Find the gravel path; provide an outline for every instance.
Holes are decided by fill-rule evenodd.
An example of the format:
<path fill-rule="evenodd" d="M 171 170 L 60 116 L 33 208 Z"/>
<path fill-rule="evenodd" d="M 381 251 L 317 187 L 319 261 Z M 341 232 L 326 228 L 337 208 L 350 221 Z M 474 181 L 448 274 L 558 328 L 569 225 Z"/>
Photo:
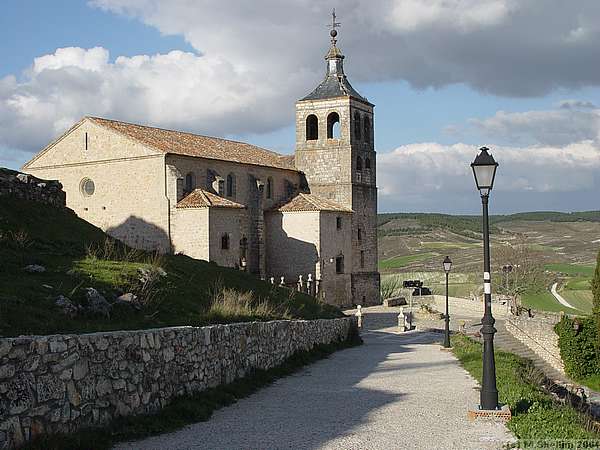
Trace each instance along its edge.
<path fill-rule="evenodd" d="M 467 410 L 478 403 L 477 384 L 448 352 L 439 350 L 439 334 L 413 331 L 401 335 L 393 333 L 396 314 L 382 312 L 378 318 L 369 322 L 379 328 L 363 332 L 365 345 L 338 352 L 326 359 L 311 365 L 297 374 L 282 379 L 233 405 L 215 412 L 209 421 L 191 425 L 177 432 L 119 445 L 117 449 L 402 449 L 496 449 L 512 438 L 503 424 L 483 421 L 470 423 L 466 417 Z"/>

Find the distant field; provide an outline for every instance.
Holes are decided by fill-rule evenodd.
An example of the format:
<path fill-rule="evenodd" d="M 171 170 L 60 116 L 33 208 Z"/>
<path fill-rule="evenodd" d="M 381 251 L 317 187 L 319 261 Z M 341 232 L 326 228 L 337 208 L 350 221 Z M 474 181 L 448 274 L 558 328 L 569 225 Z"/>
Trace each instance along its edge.
<path fill-rule="evenodd" d="M 434 253 L 428 252 L 427 253 L 399 256 L 392 257 L 379 262 L 379 269 L 393 269 L 402 268 L 407 266 L 413 263 L 429 259 L 435 255 Z"/>
<path fill-rule="evenodd" d="M 545 266 L 546 270 L 563 273 L 569 275 L 581 275 L 589 277 L 592 277 L 594 274 L 595 267 L 593 266 L 573 264 L 546 264 Z"/>
<path fill-rule="evenodd" d="M 466 249 L 482 247 L 482 244 L 478 243 L 458 242 L 441 242 L 424 242 L 420 245 L 425 248 L 436 249 Z"/>
<path fill-rule="evenodd" d="M 593 302 L 593 295 L 591 290 L 571 290 L 565 289 L 560 292 L 560 295 L 572 305 L 576 308 L 586 312 L 591 314 Z"/>
<path fill-rule="evenodd" d="M 547 292 L 535 293 L 526 293 L 521 297 L 522 305 L 525 307 L 553 312 L 558 312 L 563 311 L 570 314 L 582 314 L 581 311 L 568 308 L 558 302 L 550 292 L 546 291 Z"/>

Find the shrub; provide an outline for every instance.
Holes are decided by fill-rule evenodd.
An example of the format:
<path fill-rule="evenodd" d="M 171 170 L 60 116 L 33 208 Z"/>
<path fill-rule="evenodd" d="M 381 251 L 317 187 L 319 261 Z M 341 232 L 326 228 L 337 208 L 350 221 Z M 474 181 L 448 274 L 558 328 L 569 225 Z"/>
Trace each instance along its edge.
<path fill-rule="evenodd" d="M 596 322 L 596 326 L 598 331 L 598 339 L 600 339 L 600 250 L 597 259 L 597 264 L 595 270 L 594 277 L 591 283 L 591 286 L 593 294 L 593 306 L 592 313 L 595 318 Z M 600 349 L 600 340 L 595 343 Z"/>
<path fill-rule="evenodd" d="M 400 279 L 396 276 L 391 276 L 381 280 L 380 286 L 381 300 L 387 299 L 393 297 L 396 293 L 401 287 Z"/>
<path fill-rule="evenodd" d="M 561 357 L 564 363 L 566 373 L 574 379 L 579 380 L 592 375 L 600 373 L 600 360 L 597 349 L 597 343 L 598 335 L 595 318 L 591 317 L 585 318 L 577 318 L 573 319 L 565 317 L 555 326 L 555 330 L 559 337 L 559 345 Z M 578 325 L 579 330 L 574 329 Z"/>

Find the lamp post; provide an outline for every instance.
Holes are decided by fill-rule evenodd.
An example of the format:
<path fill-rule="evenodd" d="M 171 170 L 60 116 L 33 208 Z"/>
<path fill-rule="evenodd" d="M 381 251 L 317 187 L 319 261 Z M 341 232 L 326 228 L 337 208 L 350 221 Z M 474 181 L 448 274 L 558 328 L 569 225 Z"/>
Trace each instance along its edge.
<path fill-rule="evenodd" d="M 452 263 L 451 259 L 447 255 L 442 263 L 444 268 L 446 279 L 446 302 L 445 325 L 445 333 L 443 347 L 446 348 L 450 348 L 450 338 L 449 319 L 448 296 L 448 283 L 449 273 L 451 269 Z"/>
<path fill-rule="evenodd" d="M 471 165 L 477 187 L 480 192 L 482 202 L 483 218 L 484 275 L 484 300 L 485 306 L 481 331 L 484 339 L 482 388 L 480 394 L 480 409 L 487 410 L 494 410 L 499 409 L 498 400 L 498 393 L 496 383 L 495 362 L 493 341 L 496 330 L 494 326 L 495 320 L 492 315 L 491 302 L 491 283 L 488 206 L 489 194 L 492 189 L 498 164 L 488 152 L 489 148 L 483 147 Z"/>

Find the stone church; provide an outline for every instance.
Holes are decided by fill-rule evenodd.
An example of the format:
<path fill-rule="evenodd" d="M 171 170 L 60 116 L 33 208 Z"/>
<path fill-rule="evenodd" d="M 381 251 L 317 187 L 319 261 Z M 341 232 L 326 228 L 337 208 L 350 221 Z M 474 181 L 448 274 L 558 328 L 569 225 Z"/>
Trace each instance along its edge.
<path fill-rule="evenodd" d="M 311 93 L 296 102 L 296 155 L 281 155 L 246 143 L 94 117 L 85 117 L 24 165 L 23 170 L 40 178 L 57 179 L 64 185 L 68 206 L 80 216 L 133 247 L 178 253 L 251 272 L 261 277 L 295 281 L 301 275 L 319 280 L 321 297 L 326 302 L 339 305 L 379 303 L 379 278 L 377 267 L 377 235 L 376 231 L 377 197 L 373 124 L 373 105 L 350 85 L 343 68 L 344 57 L 337 45 L 335 27 L 331 32 L 331 45 L 326 57 L 326 77 Z"/>

